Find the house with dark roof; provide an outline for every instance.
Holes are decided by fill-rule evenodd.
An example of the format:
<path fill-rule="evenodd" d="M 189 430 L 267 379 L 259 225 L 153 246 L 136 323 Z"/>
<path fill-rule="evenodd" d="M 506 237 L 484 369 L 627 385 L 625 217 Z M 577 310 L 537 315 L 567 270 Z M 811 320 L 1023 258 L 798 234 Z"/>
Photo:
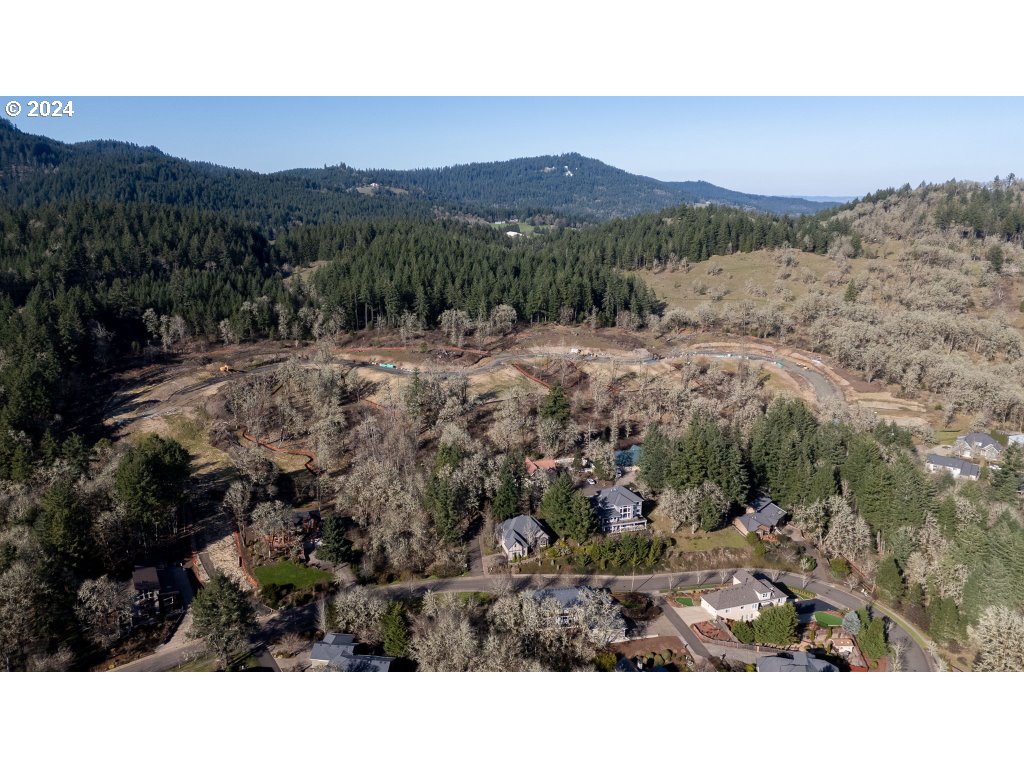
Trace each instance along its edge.
<path fill-rule="evenodd" d="M 701 599 L 701 606 L 714 617 L 738 621 L 752 621 L 759 616 L 761 609 L 771 606 L 782 606 L 787 600 L 787 596 L 769 581 L 757 577 L 745 570 L 739 570 L 734 574 L 732 585 L 713 592 L 705 593 Z"/>
<path fill-rule="evenodd" d="M 394 661 L 393 657 L 366 655 L 356 653 L 357 644 L 354 640 L 354 636 L 349 634 L 327 633 L 322 640 L 315 643 L 310 654 L 311 667 L 315 669 L 350 672 L 386 672 L 390 670 L 390 665 Z"/>
<path fill-rule="evenodd" d="M 637 494 L 622 486 L 614 486 L 601 490 L 590 499 L 601 531 L 612 533 L 634 530 L 646 529 L 648 521 L 642 514 L 642 505 L 643 499 Z"/>
<path fill-rule="evenodd" d="M 183 609 L 181 589 L 179 579 L 185 579 L 184 570 L 179 567 L 153 566 L 139 566 L 134 569 L 132 576 L 133 602 L 132 609 L 133 622 L 145 623 L 180 613 Z"/>
<path fill-rule="evenodd" d="M 990 461 L 998 461 L 1003 451 L 1002 445 L 989 434 L 977 432 L 971 432 L 964 435 L 958 436 L 954 444 L 954 453 L 961 458 L 974 459 L 984 459 Z"/>
<path fill-rule="evenodd" d="M 947 472 L 957 479 L 963 478 L 971 480 L 978 480 L 980 476 L 980 466 L 959 458 L 943 456 L 939 454 L 927 454 L 925 466 L 929 473 L 934 473 L 942 471 Z"/>
<path fill-rule="evenodd" d="M 829 662 L 815 657 L 806 652 L 794 651 L 792 652 L 785 652 L 771 656 L 758 657 L 756 664 L 757 672 L 835 672 L 839 671 L 837 667 Z"/>
<path fill-rule="evenodd" d="M 497 542 L 509 560 L 524 557 L 540 549 L 550 546 L 551 536 L 540 522 L 535 518 L 529 515 L 521 515 L 501 522 L 494 528 Z"/>
<path fill-rule="evenodd" d="M 748 506 L 745 514 L 733 520 L 733 524 L 745 535 L 752 532 L 762 535 L 772 533 L 787 514 L 785 510 L 774 503 L 770 497 L 763 495 L 758 497 Z"/>

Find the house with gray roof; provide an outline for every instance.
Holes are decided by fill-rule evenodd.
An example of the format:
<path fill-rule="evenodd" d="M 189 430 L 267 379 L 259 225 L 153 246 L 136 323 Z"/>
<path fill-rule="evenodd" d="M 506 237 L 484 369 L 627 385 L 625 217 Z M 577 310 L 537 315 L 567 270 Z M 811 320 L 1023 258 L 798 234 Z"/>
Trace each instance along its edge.
<path fill-rule="evenodd" d="M 756 666 L 758 672 L 835 672 L 839 671 L 837 667 L 829 662 L 815 657 L 806 652 L 794 651 L 770 656 L 761 657 L 757 659 Z"/>
<path fill-rule="evenodd" d="M 539 549 L 549 546 L 552 537 L 537 519 L 529 515 L 520 515 L 504 521 L 495 527 L 495 533 L 498 544 L 510 561 L 516 558 L 525 557 Z"/>
<path fill-rule="evenodd" d="M 590 499 L 601 531 L 611 533 L 634 530 L 646 529 L 648 521 L 642 514 L 642 505 L 643 499 L 637 494 L 622 486 L 614 486 L 601 490 Z"/>
<path fill-rule="evenodd" d="M 782 606 L 787 600 L 787 596 L 772 583 L 745 570 L 739 570 L 734 574 L 732 585 L 713 592 L 705 593 L 701 599 L 701 606 L 714 617 L 738 621 L 752 621 L 758 617 L 761 609 L 771 606 Z"/>
<path fill-rule="evenodd" d="M 942 471 L 947 472 L 957 479 L 963 478 L 971 480 L 978 480 L 980 476 L 980 466 L 959 458 L 943 456 L 939 454 L 932 453 L 927 455 L 925 465 L 928 472 L 933 473 Z"/>
<path fill-rule="evenodd" d="M 310 654 L 311 668 L 332 671 L 359 672 L 388 672 L 394 658 L 390 657 L 356 654 L 357 645 L 352 634 L 327 633 L 322 640 L 314 644 Z"/>
<path fill-rule="evenodd" d="M 734 519 L 733 524 L 745 535 L 752 532 L 762 535 L 773 532 L 787 513 L 784 509 L 775 504 L 770 497 L 763 495 L 758 497 L 747 508 L 746 514 Z"/>
<path fill-rule="evenodd" d="M 954 453 L 961 458 L 974 459 L 985 459 L 989 461 L 997 461 L 1001 455 L 1003 450 L 1002 445 L 989 434 L 977 432 L 971 432 L 964 435 L 958 436 L 954 444 Z"/>

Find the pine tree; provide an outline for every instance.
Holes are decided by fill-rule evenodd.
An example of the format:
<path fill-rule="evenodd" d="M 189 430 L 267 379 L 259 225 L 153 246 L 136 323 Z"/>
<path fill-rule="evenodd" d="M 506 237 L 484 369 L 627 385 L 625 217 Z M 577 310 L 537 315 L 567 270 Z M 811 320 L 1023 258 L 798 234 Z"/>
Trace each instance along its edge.
<path fill-rule="evenodd" d="M 238 585 L 223 573 L 217 571 L 198 593 L 192 603 L 193 620 L 190 636 L 203 641 L 209 650 L 218 656 L 225 668 L 229 667 L 231 656 L 247 648 L 249 635 L 255 627 L 255 612 L 248 598 Z"/>
<path fill-rule="evenodd" d="M 596 529 L 596 520 L 590 502 L 576 491 L 568 475 L 562 474 L 552 482 L 546 491 L 540 504 L 539 513 L 559 536 L 581 542 L 586 541 Z"/>
<path fill-rule="evenodd" d="M 382 620 L 382 635 L 384 652 L 390 656 L 397 657 L 407 657 L 409 653 L 409 637 L 407 621 L 405 617 L 402 604 L 397 601 L 392 601 Z"/>

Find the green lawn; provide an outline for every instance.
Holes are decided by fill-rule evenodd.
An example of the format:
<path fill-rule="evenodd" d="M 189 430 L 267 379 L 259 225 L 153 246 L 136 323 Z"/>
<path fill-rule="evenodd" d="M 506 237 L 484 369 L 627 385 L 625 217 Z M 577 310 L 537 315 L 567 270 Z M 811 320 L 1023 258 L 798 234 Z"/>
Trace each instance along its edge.
<path fill-rule="evenodd" d="M 683 606 L 692 607 L 694 604 L 692 598 L 688 597 L 678 597 L 674 599 L 677 603 Z"/>
<path fill-rule="evenodd" d="M 254 568 L 254 574 L 261 587 L 270 584 L 285 586 L 291 586 L 296 589 L 301 589 L 322 583 L 329 583 L 332 579 L 331 575 L 325 572 L 286 560 L 282 560 L 269 566 L 262 566 Z"/>
<path fill-rule="evenodd" d="M 820 627 L 827 627 L 838 626 L 842 624 L 842 618 L 825 612 L 819 611 L 814 613 L 814 619 Z"/>

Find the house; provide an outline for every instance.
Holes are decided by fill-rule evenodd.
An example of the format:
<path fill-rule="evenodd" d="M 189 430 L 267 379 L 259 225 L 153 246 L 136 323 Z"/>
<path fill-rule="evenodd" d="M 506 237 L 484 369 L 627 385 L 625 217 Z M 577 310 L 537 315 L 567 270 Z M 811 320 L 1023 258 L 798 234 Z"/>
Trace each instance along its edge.
<path fill-rule="evenodd" d="M 634 445 L 627 449 L 615 451 L 615 460 L 616 466 L 625 472 L 635 471 L 638 467 L 642 448 L 638 445 Z"/>
<path fill-rule="evenodd" d="M 838 668 L 829 662 L 812 656 L 808 652 L 793 651 L 758 658 L 756 664 L 757 672 L 838 672 Z"/>
<path fill-rule="evenodd" d="M 178 567 L 151 566 L 143 567 L 134 568 L 132 577 L 133 599 L 132 611 L 133 621 L 144 623 L 180 613 L 183 609 L 181 590 L 179 586 L 179 579 L 185 579 L 184 570 Z"/>
<path fill-rule="evenodd" d="M 980 466 L 955 457 L 948 457 L 933 453 L 927 455 L 925 465 L 928 472 L 933 473 L 944 471 L 949 473 L 955 478 L 964 478 L 972 480 L 978 480 L 980 476 Z"/>
<path fill-rule="evenodd" d="M 555 459 L 541 459 L 533 460 L 526 457 L 525 461 L 526 475 L 532 479 L 539 479 L 540 475 L 545 475 L 548 482 L 556 479 L 560 470 L 558 463 Z"/>
<path fill-rule="evenodd" d="M 1024 449 L 1024 434 L 1012 434 L 1008 436 L 1008 443 L 1007 447 L 1014 445 L 1017 445 Z"/>
<path fill-rule="evenodd" d="M 965 435 L 958 436 L 954 445 L 954 453 L 962 458 L 985 459 L 991 461 L 995 461 L 999 459 L 1003 449 L 999 442 L 986 433 L 972 432 Z"/>
<path fill-rule="evenodd" d="M 609 488 L 600 490 L 591 500 L 601 532 L 615 533 L 632 530 L 647 529 L 647 520 L 642 513 L 642 497 L 622 486 L 613 486 Z"/>
<path fill-rule="evenodd" d="M 783 605 L 787 599 L 786 595 L 768 581 L 757 577 L 745 570 L 739 570 L 734 576 L 732 585 L 716 591 L 704 594 L 701 599 L 701 606 L 713 616 L 719 618 L 740 621 L 751 621 L 758 617 L 762 608 Z"/>
<path fill-rule="evenodd" d="M 733 524 L 745 535 L 752 532 L 762 535 L 772 533 L 787 514 L 785 510 L 778 506 L 767 496 L 761 495 L 747 508 L 746 514 L 734 519 Z"/>
<path fill-rule="evenodd" d="M 388 672 L 394 658 L 390 657 L 356 654 L 355 650 L 358 644 L 354 640 L 354 636 L 349 634 L 327 633 L 322 640 L 315 643 L 310 654 L 311 666 L 315 669 L 326 669 L 330 671 L 363 672 Z"/>
<path fill-rule="evenodd" d="M 506 520 L 496 526 L 495 532 L 498 544 L 510 561 L 518 557 L 525 557 L 539 549 L 549 546 L 551 539 L 550 535 L 536 518 L 529 515 L 521 515 Z"/>

